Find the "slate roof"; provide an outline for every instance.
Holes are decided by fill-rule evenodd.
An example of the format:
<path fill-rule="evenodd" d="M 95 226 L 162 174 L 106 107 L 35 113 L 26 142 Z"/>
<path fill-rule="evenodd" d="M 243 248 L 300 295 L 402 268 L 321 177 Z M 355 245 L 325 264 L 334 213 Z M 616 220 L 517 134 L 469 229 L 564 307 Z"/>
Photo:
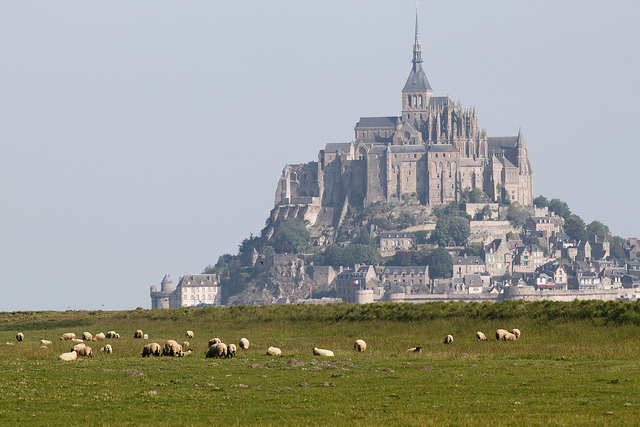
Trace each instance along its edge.
<path fill-rule="evenodd" d="M 511 148 L 515 148 L 517 144 L 518 140 L 518 136 L 504 136 L 502 137 L 488 137 L 487 142 L 489 150 L 500 148 L 503 149 Z"/>
<path fill-rule="evenodd" d="M 421 65 L 419 63 L 415 63 L 409 75 L 404 87 L 402 91 L 432 91 L 432 89 L 423 70 Z"/>
<path fill-rule="evenodd" d="M 425 274 L 427 267 L 425 266 L 386 266 L 382 274 L 392 275 L 411 274 Z"/>
<path fill-rule="evenodd" d="M 456 152 L 459 151 L 452 146 L 454 145 L 449 144 L 435 144 L 430 146 L 428 151 L 431 152 Z"/>
<path fill-rule="evenodd" d="M 484 265 L 485 263 L 483 259 L 481 257 L 477 256 L 466 256 L 468 257 L 460 256 L 454 256 L 453 259 L 453 265 Z"/>
<path fill-rule="evenodd" d="M 414 234 L 410 232 L 385 232 L 380 234 L 381 239 L 382 238 L 415 238 Z"/>
<path fill-rule="evenodd" d="M 327 143 L 325 147 L 325 152 L 333 153 L 338 151 L 341 150 L 347 152 L 351 151 L 350 150 L 350 143 Z"/>
<path fill-rule="evenodd" d="M 396 116 L 390 117 L 361 117 L 356 125 L 357 127 L 362 128 L 395 128 L 396 124 L 400 119 L 400 118 Z"/>

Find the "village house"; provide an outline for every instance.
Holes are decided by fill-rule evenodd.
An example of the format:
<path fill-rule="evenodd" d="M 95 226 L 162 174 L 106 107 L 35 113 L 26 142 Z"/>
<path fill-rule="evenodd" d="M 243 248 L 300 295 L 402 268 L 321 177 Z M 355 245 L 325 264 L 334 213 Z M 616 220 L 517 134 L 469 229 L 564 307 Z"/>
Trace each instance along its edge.
<path fill-rule="evenodd" d="M 379 253 L 383 256 L 392 256 L 398 251 L 408 251 L 414 248 L 415 235 L 410 232 L 385 232 L 380 234 Z"/>
<path fill-rule="evenodd" d="M 477 256 L 467 256 L 466 254 L 463 256 L 456 256 L 452 257 L 453 261 L 453 276 L 460 278 L 465 276 L 469 274 L 477 274 L 481 273 L 486 272 L 486 268 L 485 261 L 481 257 Z"/>

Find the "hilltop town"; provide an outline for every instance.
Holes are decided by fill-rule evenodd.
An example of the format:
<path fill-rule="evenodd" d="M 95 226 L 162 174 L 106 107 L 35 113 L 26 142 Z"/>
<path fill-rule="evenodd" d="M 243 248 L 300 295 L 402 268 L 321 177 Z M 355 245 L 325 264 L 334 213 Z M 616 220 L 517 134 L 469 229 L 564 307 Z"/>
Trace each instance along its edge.
<path fill-rule="evenodd" d="M 640 273 L 640 247 L 638 239 L 612 236 L 607 226 L 598 221 L 587 224 L 561 200 L 533 196 L 533 171 L 521 128 L 509 136 L 490 136 L 479 126 L 475 108 L 466 109 L 446 96 L 435 96 L 422 67 L 422 53 L 416 16 L 412 68 L 401 92 L 402 112 L 397 116 L 359 118 L 351 142 L 329 143 L 319 152 L 317 161 L 285 166 L 276 188 L 274 206 L 259 237 L 252 235 L 241 242 L 238 254 L 225 254 L 200 274 L 185 274 L 175 287 L 169 275 L 151 287 L 152 308 L 210 305 L 399 301 L 404 302 L 447 301 L 500 301 L 505 299 L 552 300 L 594 299 L 637 299 Z"/>

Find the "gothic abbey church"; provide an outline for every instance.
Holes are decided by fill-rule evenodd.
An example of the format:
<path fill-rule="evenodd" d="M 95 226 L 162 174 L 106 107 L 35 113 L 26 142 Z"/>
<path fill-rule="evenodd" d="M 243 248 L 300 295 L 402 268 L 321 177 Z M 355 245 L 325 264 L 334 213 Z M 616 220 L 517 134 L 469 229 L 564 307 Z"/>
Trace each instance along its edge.
<path fill-rule="evenodd" d="M 421 46 L 418 34 L 417 14 L 411 71 L 402 90 L 402 115 L 387 117 L 361 117 L 355 127 L 355 138 L 349 143 L 329 143 L 319 154 L 317 162 L 285 166 L 277 188 L 272 221 L 292 216 L 307 220 L 312 226 L 318 221 L 332 225 L 348 203 L 368 206 L 379 201 L 392 205 L 406 203 L 433 207 L 460 200 L 462 190 L 479 188 L 496 202 L 506 192 L 511 200 L 526 206 L 532 205 L 532 170 L 523 136 L 520 130 L 516 136 L 488 137 L 485 130 L 479 130 L 475 109 L 463 110 L 459 102 L 455 104 L 447 97 L 433 96 L 433 91 L 422 68 Z"/>

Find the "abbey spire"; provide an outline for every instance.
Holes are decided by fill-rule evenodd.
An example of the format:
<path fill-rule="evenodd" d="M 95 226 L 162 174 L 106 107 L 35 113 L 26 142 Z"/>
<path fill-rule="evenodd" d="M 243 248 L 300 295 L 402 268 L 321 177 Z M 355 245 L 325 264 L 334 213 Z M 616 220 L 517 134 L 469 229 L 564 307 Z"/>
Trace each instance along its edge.
<path fill-rule="evenodd" d="M 433 93 L 432 89 L 422 68 L 421 44 L 419 38 L 418 23 L 417 2 L 416 5 L 416 14 L 415 35 L 413 47 L 412 69 L 402 91 L 402 120 L 405 122 L 413 122 L 420 117 L 420 113 L 426 110 L 429 104 L 429 101 Z"/>

